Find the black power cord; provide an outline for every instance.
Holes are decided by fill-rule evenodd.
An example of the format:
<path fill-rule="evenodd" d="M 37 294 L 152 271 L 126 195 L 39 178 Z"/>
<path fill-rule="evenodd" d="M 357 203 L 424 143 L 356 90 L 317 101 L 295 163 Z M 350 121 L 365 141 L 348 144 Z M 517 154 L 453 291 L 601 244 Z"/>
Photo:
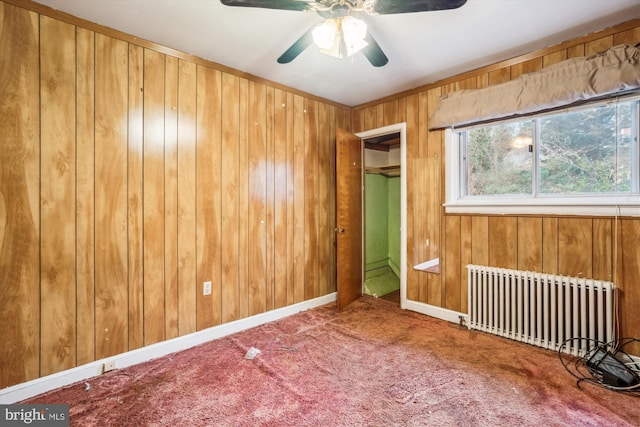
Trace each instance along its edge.
<path fill-rule="evenodd" d="M 626 393 L 640 397 L 640 360 L 634 358 L 624 351 L 624 347 L 640 340 L 633 338 L 622 338 L 608 342 L 603 342 L 592 339 L 575 337 L 565 340 L 558 349 L 559 359 L 564 368 L 577 379 L 577 386 L 582 390 L 581 383 L 586 382 L 613 391 Z M 583 355 L 575 360 L 572 367 L 565 359 L 572 357 L 562 351 L 567 344 L 574 341 L 582 341 L 588 349 Z"/>

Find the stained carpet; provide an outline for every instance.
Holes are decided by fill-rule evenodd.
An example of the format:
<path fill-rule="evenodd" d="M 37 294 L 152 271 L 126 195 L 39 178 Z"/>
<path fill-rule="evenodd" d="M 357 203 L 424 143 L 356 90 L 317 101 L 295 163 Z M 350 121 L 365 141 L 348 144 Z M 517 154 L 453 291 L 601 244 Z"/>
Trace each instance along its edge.
<path fill-rule="evenodd" d="M 69 403 L 71 425 L 85 426 L 453 426 L 640 426 L 640 402 L 637 398 L 586 385 L 580 390 L 558 361 L 557 353 L 475 331 L 469 331 L 453 324 L 403 310 L 386 300 L 363 297 L 340 313 L 333 304 L 308 311 L 187 350 L 132 367 L 116 371 L 30 399 L 28 403 Z M 252 361 L 244 357 L 252 346 L 261 351 Z"/>

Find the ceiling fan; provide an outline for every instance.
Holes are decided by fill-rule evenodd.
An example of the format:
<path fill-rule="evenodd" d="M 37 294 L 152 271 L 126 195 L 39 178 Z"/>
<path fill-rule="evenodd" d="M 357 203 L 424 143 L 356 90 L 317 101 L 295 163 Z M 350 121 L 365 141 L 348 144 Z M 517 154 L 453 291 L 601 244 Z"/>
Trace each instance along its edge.
<path fill-rule="evenodd" d="M 314 12 L 324 18 L 324 22 L 314 26 L 307 31 L 284 52 L 278 59 L 278 63 L 284 64 L 292 61 L 307 48 L 314 43 L 319 47 L 321 52 L 339 58 L 350 56 L 360 50 L 373 66 L 378 67 L 385 65 L 388 59 L 376 41 L 367 30 L 366 23 L 355 16 L 363 12 L 368 15 L 378 15 L 420 12 L 455 9 L 464 5 L 468 0 L 411 0 L 407 1 L 381 0 L 226 0 L 220 0 L 223 5 L 232 6 L 274 9 L 309 12 Z"/>

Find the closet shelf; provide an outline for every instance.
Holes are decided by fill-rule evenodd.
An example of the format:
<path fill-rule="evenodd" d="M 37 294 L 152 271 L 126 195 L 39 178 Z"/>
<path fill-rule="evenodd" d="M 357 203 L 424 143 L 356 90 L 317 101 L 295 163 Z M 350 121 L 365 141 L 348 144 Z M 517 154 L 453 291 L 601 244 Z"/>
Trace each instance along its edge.
<path fill-rule="evenodd" d="M 375 167 L 371 166 L 365 166 L 365 173 L 378 174 L 388 177 L 396 177 L 400 176 L 400 172 L 401 170 L 400 165 L 389 165 L 385 166 L 379 166 Z"/>

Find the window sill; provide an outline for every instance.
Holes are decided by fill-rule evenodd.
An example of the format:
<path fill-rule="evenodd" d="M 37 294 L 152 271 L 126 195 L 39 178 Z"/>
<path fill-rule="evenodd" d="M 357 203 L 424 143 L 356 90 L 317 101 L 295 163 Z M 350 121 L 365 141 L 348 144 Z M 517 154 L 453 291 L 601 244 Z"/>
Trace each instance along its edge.
<path fill-rule="evenodd" d="M 446 213 L 459 214 L 536 215 L 565 215 L 588 216 L 628 216 L 635 217 L 640 216 L 640 197 L 628 197 L 621 201 L 613 202 L 601 199 L 597 202 L 592 198 L 569 198 L 563 199 L 488 199 L 476 199 L 460 200 L 455 203 L 444 204 Z"/>

